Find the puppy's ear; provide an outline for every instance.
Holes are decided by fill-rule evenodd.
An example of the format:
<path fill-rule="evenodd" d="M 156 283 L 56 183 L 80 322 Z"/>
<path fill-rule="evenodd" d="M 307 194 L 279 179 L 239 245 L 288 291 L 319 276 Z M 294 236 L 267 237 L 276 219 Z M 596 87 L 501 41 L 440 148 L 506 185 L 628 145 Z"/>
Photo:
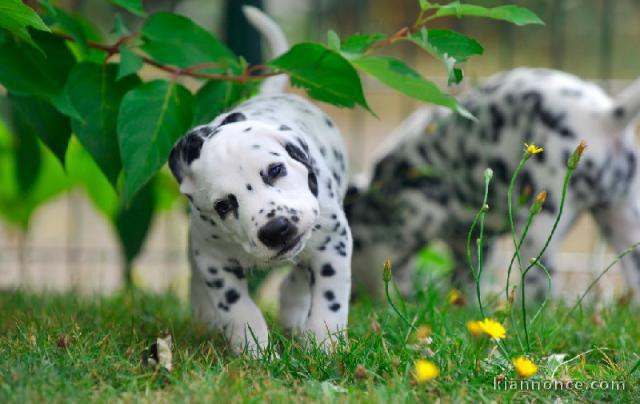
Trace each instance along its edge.
<path fill-rule="evenodd" d="M 192 194 L 195 190 L 195 185 L 190 167 L 191 163 L 200 156 L 200 152 L 204 142 L 204 139 L 199 130 L 193 130 L 183 137 L 176 143 L 171 151 L 169 158 L 169 166 L 173 174 L 180 186 L 180 191 L 184 194 Z"/>
<path fill-rule="evenodd" d="M 633 122 L 640 114 L 640 78 L 634 81 L 616 96 L 611 111 L 613 117 L 620 126 L 625 126 Z"/>

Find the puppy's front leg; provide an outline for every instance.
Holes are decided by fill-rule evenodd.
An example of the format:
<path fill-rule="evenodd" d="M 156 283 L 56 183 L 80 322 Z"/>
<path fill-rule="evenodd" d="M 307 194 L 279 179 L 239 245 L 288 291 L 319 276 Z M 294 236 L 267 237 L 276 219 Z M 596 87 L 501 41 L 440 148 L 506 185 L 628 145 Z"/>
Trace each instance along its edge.
<path fill-rule="evenodd" d="M 350 230 L 346 225 L 346 220 L 342 220 L 344 227 L 338 231 L 327 235 L 331 240 L 327 243 L 322 245 L 309 254 L 309 266 L 311 270 L 312 277 L 310 281 L 311 297 L 311 306 L 305 328 L 315 337 L 317 341 L 327 348 L 338 334 L 346 331 L 348 318 L 351 283 L 351 263 L 352 241 Z"/>
<path fill-rule="evenodd" d="M 209 325 L 222 332 L 230 344 L 235 353 L 239 353 L 245 350 L 252 355 L 258 355 L 268 345 L 268 331 L 266 323 L 262 314 L 249 295 L 244 269 L 236 258 L 216 257 L 197 249 L 192 249 L 192 302 L 194 314 L 198 319 L 206 321 Z"/>

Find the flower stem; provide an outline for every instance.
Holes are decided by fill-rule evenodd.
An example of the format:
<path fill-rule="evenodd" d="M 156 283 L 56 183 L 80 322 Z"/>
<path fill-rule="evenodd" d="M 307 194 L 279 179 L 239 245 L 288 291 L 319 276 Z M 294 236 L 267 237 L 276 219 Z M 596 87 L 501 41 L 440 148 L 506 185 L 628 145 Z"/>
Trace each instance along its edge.
<path fill-rule="evenodd" d="M 514 257 L 517 258 L 519 268 L 522 270 L 521 258 L 519 250 L 520 250 L 520 246 L 516 240 L 516 231 L 513 216 L 513 188 L 514 188 L 516 179 L 530 156 L 528 153 L 524 153 L 511 179 L 507 193 L 508 215 L 512 239 L 515 250 Z M 509 294 L 510 276 L 514 260 L 512 257 L 507 273 L 507 277 L 505 291 L 505 298 L 509 300 Z"/>
<path fill-rule="evenodd" d="M 385 294 L 388 301 L 390 305 L 395 312 L 403 321 L 408 327 L 414 329 L 412 330 L 417 330 L 417 328 L 400 312 L 393 302 L 390 295 L 389 290 L 389 283 L 391 282 L 385 279 L 384 281 L 385 285 Z"/>

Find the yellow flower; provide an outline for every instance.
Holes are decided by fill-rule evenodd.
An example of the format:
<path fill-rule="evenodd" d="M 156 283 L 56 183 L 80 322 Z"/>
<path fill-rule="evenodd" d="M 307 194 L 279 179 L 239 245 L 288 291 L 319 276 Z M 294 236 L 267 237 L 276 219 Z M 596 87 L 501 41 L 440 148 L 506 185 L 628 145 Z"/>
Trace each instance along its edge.
<path fill-rule="evenodd" d="M 448 296 L 448 300 L 450 304 L 459 306 L 463 306 L 465 303 L 465 299 L 461 292 L 458 290 L 454 288 L 449 292 Z"/>
<path fill-rule="evenodd" d="M 526 153 L 531 155 L 536 154 L 543 152 L 544 149 L 542 147 L 538 147 L 534 144 L 529 144 L 525 143 L 524 145 L 525 147 L 525 151 Z"/>
<path fill-rule="evenodd" d="M 427 360 L 422 359 L 415 361 L 415 380 L 419 383 L 423 383 L 434 379 L 438 376 L 440 372 L 438 367 L 433 363 Z"/>
<path fill-rule="evenodd" d="M 481 328 L 484 333 L 497 340 L 502 339 L 506 337 L 506 331 L 502 324 L 492 319 L 486 318 L 479 323 Z"/>
<path fill-rule="evenodd" d="M 468 321 L 466 324 L 468 331 L 475 337 L 476 337 L 482 334 L 483 330 L 480 321 Z"/>
<path fill-rule="evenodd" d="M 528 359 L 523 356 L 513 359 L 513 364 L 518 375 L 523 378 L 527 378 L 532 376 L 537 373 L 538 368 L 532 361 Z"/>

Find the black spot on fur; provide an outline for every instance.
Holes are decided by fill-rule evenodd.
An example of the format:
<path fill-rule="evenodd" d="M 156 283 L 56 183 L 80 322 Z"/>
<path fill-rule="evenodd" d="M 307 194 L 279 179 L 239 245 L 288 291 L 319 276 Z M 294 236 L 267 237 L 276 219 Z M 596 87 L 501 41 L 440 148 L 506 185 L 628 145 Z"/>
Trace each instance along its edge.
<path fill-rule="evenodd" d="M 229 311 L 229 307 L 223 303 L 221 302 L 218 303 L 218 308 L 219 308 L 224 311 Z"/>
<path fill-rule="evenodd" d="M 243 268 L 237 264 L 233 263 L 232 264 L 232 265 L 227 267 L 223 267 L 223 270 L 236 276 L 237 279 L 243 279 L 245 278 L 245 274 Z"/>
<path fill-rule="evenodd" d="M 336 312 L 340 310 L 341 305 L 337 302 L 330 305 L 329 308 L 331 311 Z"/>
<path fill-rule="evenodd" d="M 247 184 L 246 187 L 248 191 L 252 191 L 253 189 L 251 185 L 249 184 Z"/>
<path fill-rule="evenodd" d="M 490 107 L 490 111 L 492 127 L 493 131 L 493 142 L 499 142 L 500 137 L 500 133 L 504 127 L 505 121 L 503 114 L 500 111 L 498 107 L 494 103 Z"/>
<path fill-rule="evenodd" d="M 324 264 L 321 270 L 321 275 L 325 277 L 330 277 L 334 275 L 335 275 L 336 272 L 332 265 L 329 263 L 325 263 L 327 264 Z"/>
<path fill-rule="evenodd" d="M 244 114 L 237 112 L 235 112 L 230 114 L 223 120 L 219 126 L 222 126 L 228 124 L 243 121 L 247 120 Z"/>
<path fill-rule="evenodd" d="M 324 295 L 327 300 L 331 301 L 335 299 L 335 295 L 333 291 L 329 290 L 328 290 L 326 291 L 325 291 Z"/>
<path fill-rule="evenodd" d="M 283 124 L 284 125 L 281 125 L 278 129 L 281 131 L 290 131 L 292 130 L 291 127 L 288 126 Z"/>
<path fill-rule="evenodd" d="M 332 121 L 327 117 L 325 117 L 325 122 L 328 127 L 333 127 L 334 125 Z"/>
<path fill-rule="evenodd" d="M 620 119 L 624 117 L 625 115 L 625 110 L 623 107 L 619 106 L 613 110 L 613 114 L 615 118 Z"/>
<path fill-rule="evenodd" d="M 318 195 L 318 191 L 317 178 L 315 174 L 311 171 L 310 171 L 308 175 L 308 186 L 310 191 L 313 195 L 317 197 Z"/>
<path fill-rule="evenodd" d="M 218 272 L 217 268 L 213 267 L 208 267 L 208 272 L 213 275 L 217 274 Z"/>
<path fill-rule="evenodd" d="M 207 281 L 207 286 L 211 288 L 221 289 L 224 285 L 224 279 L 216 279 L 212 281 Z"/>
<path fill-rule="evenodd" d="M 240 294 L 234 289 L 230 289 L 225 292 L 225 297 L 228 304 L 233 304 L 239 300 L 240 298 Z"/>

